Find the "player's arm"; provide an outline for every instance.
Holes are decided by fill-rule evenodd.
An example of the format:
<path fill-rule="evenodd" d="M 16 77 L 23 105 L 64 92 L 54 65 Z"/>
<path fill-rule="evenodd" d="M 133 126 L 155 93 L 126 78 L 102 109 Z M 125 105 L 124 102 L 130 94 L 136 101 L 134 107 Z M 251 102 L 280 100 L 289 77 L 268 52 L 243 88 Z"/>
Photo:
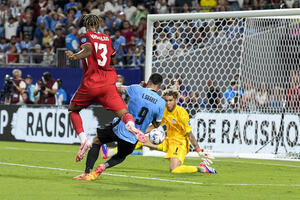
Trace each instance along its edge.
<path fill-rule="evenodd" d="M 197 153 L 203 152 L 204 151 L 200 148 L 196 139 L 192 132 L 192 131 L 188 132 L 187 134 L 189 138 L 191 143 L 196 150 Z"/>
<path fill-rule="evenodd" d="M 91 43 L 85 43 L 81 45 L 81 51 L 78 51 L 80 52 L 74 54 L 73 52 L 69 50 L 65 52 L 69 59 L 72 60 L 77 60 L 89 57 L 90 56 L 92 51 L 92 47 Z"/>
<path fill-rule="evenodd" d="M 196 151 L 200 157 L 202 157 L 203 162 L 208 165 L 214 163 L 211 160 L 215 158 L 213 156 L 208 154 L 208 153 L 203 152 L 203 149 L 200 148 L 196 139 L 192 132 L 193 131 L 191 131 L 187 133 L 191 143 L 196 150 Z"/>

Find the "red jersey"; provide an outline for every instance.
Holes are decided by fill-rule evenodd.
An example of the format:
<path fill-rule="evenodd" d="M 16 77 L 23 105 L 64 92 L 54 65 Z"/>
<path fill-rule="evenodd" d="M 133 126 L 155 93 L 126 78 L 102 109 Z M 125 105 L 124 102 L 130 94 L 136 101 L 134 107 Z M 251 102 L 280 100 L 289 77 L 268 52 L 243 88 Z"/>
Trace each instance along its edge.
<path fill-rule="evenodd" d="M 81 82 L 81 86 L 89 88 L 95 88 L 102 87 L 106 85 L 110 85 L 115 84 L 117 79 L 117 75 L 115 69 L 110 67 L 111 55 L 116 54 L 112 44 L 111 38 L 107 35 L 100 33 L 92 32 L 88 32 L 81 35 L 79 39 L 80 46 L 86 43 L 90 43 L 92 46 L 92 52 L 90 56 L 82 60 L 83 66 L 83 77 Z"/>

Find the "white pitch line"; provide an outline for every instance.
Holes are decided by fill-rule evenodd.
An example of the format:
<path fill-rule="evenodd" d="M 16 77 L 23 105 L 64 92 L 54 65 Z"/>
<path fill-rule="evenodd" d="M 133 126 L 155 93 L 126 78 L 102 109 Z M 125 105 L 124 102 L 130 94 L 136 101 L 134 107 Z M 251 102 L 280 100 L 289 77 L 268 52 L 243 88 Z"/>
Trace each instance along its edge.
<path fill-rule="evenodd" d="M 275 163 L 269 163 L 257 162 L 241 161 L 231 161 L 221 160 L 217 160 L 215 161 L 222 162 L 228 162 L 239 163 L 248 164 L 263 165 L 272 166 L 287 167 L 296 168 L 300 168 L 300 166 L 298 165 L 290 165 Z"/>
<path fill-rule="evenodd" d="M 256 184 L 236 183 L 229 183 L 225 184 L 215 183 L 207 183 L 199 182 L 187 181 L 175 180 L 158 178 L 144 177 L 134 176 L 118 174 L 104 173 L 102 174 L 105 175 L 118 177 L 122 177 L 136 179 L 150 180 L 166 182 L 179 183 L 189 184 L 198 185 L 211 185 L 230 186 L 278 186 L 283 187 L 281 186 L 292 187 L 300 187 L 300 184 Z M 38 166 L 22 164 L 12 163 L 0 162 L 0 165 L 17 166 L 22 167 L 35 168 L 52 170 L 63 171 L 81 172 L 83 171 L 70 169 L 58 168 L 42 166 Z"/>
<path fill-rule="evenodd" d="M 263 165 L 272 166 L 287 167 L 296 168 L 300 168 L 300 165 L 289 165 L 285 164 L 269 163 L 258 162 L 240 161 L 237 160 L 235 161 L 217 160 L 217 159 L 213 161 L 216 162 L 228 162 L 239 163 L 250 164 Z M 77 153 L 77 151 L 71 151 L 61 150 L 43 149 L 24 148 L 13 147 L 5 146 L 7 147 L 3 147 L 3 149 L 10 150 L 30 151 L 47 152 L 55 152 L 72 153 Z"/>

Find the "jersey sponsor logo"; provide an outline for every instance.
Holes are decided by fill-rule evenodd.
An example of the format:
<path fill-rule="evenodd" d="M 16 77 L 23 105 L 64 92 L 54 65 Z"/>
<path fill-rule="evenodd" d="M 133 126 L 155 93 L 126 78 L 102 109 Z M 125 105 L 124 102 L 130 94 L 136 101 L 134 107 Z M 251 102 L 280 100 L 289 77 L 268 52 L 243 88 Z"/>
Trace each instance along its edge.
<path fill-rule="evenodd" d="M 176 124 L 176 119 L 172 118 L 174 119 L 171 120 L 172 124 Z"/>
<path fill-rule="evenodd" d="M 85 38 L 81 38 L 81 42 L 84 43 L 88 40 Z"/>
<path fill-rule="evenodd" d="M 109 41 L 109 38 L 106 36 L 100 36 L 92 34 L 90 36 L 94 39 L 98 39 L 102 41 Z"/>

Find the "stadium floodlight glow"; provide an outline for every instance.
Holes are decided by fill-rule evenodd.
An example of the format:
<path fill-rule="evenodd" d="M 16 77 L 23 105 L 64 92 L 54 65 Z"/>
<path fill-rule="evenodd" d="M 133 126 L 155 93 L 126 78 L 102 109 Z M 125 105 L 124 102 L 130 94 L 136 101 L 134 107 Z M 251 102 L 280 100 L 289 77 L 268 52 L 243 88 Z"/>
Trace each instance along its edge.
<path fill-rule="evenodd" d="M 222 153 L 254 153 L 267 143 L 260 153 L 274 153 L 274 149 L 278 143 L 276 153 L 300 152 L 300 124 L 298 116 L 300 112 L 300 96 L 297 92 L 300 85 L 300 61 L 299 57 L 300 33 L 300 9 L 283 9 L 250 11 L 172 14 L 147 15 L 147 33 L 145 79 L 155 72 L 161 74 L 165 80 L 163 88 L 174 87 L 181 90 L 182 96 L 178 103 L 186 108 L 194 121 L 194 135 L 201 135 L 206 130 L 206 138 L 198 139 L 202 145 L 213 146 L 211 138 L 207 140 L 209 120 L 203 129 L 199 120 L 209 118 L 216 121 L 214 128 L 224 143 L 224 121 L 218 122 L 222 118 L 232 120 L 237 118 L 237 122 L 232 122 L 228 133 L 229 137 L 228 141 L 235 142 L 234 136 L 242 143 L 240 147 L 236 147 Z M 229 91 L 228 89 L 235 91 L 233 96 Z M 240 127 L 240 133 L 233 131 Z M 218 120 L 213 116 L 219 116 Z M 249 149 L 250 145 L 256 145 Z M 246 149 L 244 144 L 249 145 Z"/>

